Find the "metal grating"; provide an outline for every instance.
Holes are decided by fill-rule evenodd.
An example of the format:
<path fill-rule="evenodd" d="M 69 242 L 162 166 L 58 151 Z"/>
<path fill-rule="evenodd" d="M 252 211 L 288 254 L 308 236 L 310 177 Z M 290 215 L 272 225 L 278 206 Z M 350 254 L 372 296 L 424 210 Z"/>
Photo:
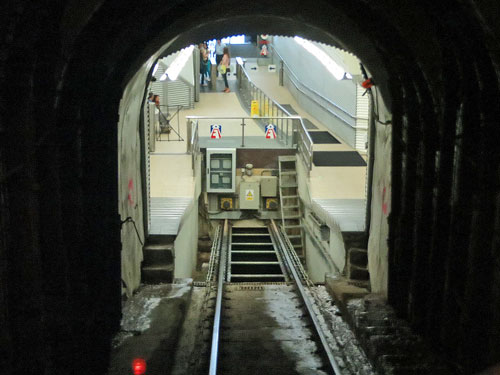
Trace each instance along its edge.
<path fill-rule="evenodd" d="M 312 205 L 316 214 L 327 223 L 337 225 L 341 231 L 365 231 L 366 199 L 312 199 Z"/>
<path fill-rule="evenodd" d="M 186 211 L 193 202 L 193 197 L 151 197 L 151 217 L 150 234 L 155 235 L 161 234 L 162 235 L 177 235 L 181 221 Z"/>

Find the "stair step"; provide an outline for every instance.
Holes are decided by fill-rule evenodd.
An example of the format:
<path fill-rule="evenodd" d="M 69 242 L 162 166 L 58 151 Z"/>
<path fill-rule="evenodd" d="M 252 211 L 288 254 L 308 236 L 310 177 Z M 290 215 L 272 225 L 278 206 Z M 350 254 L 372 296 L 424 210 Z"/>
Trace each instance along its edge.
<path fill-rule="evenodd" d="M 280 188 L 282 189 L 287 188 L 297 188 L 298 186 L 298 184 L 280 184 Z"/>
<path fill-rule="evenodd" d="M 284 275 L 276 274 L 231 274 L 231 279 L 238 278 L 280 278 L 284 279 L 285 278 Z"/>
<path fill-rule="evenodd" d="M 231 253 L 234 254 L 273 254 L 276 252 L 272 250 L 232 250 Z"/>
<path fill-rule="evenodd" d="M 146 245 L 143 250 L 143 266 L 164 265 L 169 264 L 173 262 L 173 243 L 168 245 Z"/>
<path fill-rule="evenodd" d="M 278 265 L 281 264 L 277 261 L 231 261 L 231 265 Z"/>
<path fill-rule="evenodd" d="M 277 157 L 280 162 L 282 162 L 296 161 L 296 156 L 294 155 L 282 155 Z"/>
<path fill-rule="evenodd" d="M 303 226 L 299 224 L 300 225 L 284 225 L 284 228 L 285 230 L 290 229 L 295 229 L 300 228 Z"/>
<path fill-rule="evenodd" d="M 295 171 L 281 171 L 280 174 L 284 176 L 291 175 L 295 175 L 298 173 Z"/>
<path fill-rule="evenodd" d="M 303 236 L 299 235 L 288 235 L 286 236 L 290 239 L 300 238 Z"/>
<path fill-rule="evenodd" d="M 250 236 L 255 237 L 270 237 L 269 233 L 232 233 L 232 237 L 246 237 Z"/>
<path fill-rule="evenodd" d="M 281 197 L 284 199 L 297 199 L 298 197 L 298 195 L 287 195 L 289 196 L 282 195 Z"/>
<path fill-rule="evenodd" d="M 235 234 L 269 234 L 268 228 L 266 227 L 232 227 L 232 233 Z"/>
<path fill-rule="evenodd" d="M 142 268 L 142 279 L 145 284 L 171 283 L 173 280 L 173 275 L 174 267 L 171 263 L 170 265 L 152 266 L 147 266 Z"/>
<path fill-rule="evenodd" d="M 242 245 L 249 246 L 247 245 L 258 246 L 263 246 L 272 245 L 272 242 L 256 243 L 235 242 L 230 245 Z"/>
<path fill-rule="evenodd" d="M 297 219 L 298 219 L 302 216 L 299 214 L 296 215 L 286 216 L 281 217 L 283 218 L 282 219 L 286 220 Z"/>

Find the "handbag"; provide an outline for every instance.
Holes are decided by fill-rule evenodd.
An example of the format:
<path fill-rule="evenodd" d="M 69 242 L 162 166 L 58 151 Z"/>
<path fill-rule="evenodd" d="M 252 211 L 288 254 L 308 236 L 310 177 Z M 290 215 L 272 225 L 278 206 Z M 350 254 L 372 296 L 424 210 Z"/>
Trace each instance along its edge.
<path fill-rule="evenodd" d="M 220 74 L 225 74 L 226 72 L 226 66 L 222 64 L 219 64 L 218 69 Z"/>

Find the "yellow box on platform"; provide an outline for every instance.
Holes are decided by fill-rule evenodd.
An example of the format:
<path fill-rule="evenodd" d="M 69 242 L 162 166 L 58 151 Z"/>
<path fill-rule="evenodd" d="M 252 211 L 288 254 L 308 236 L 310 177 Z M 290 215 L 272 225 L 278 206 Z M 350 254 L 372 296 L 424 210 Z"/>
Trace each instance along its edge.
<path fill-rule="evenodd" d="M 251 103 L 251 115 L 252 117 L 257 116 L 259 116 L 259 102 L 256 100 L 252 100 Z"/>

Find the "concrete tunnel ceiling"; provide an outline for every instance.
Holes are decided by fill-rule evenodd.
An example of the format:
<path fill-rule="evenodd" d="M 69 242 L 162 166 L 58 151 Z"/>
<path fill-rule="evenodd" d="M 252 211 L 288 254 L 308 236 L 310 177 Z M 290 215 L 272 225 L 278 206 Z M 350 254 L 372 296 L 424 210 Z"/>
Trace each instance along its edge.
<path fill-rule="evenodd" d="M 176 1 L 143 1 L 95 0 L 84 3 L 71 0 L 53 3 L 13 1 L 1 6 L 0 19 L 7 35 L 2 45 L 0 79 L 5 89 L 1 96 L 2 167 L 13 172 L 0 182 L 8 202 L 1 214 L 7 228 L 0 244 L 8 243 L 6 269 L 0 269 L 2 310 L 2 339 L 15 345 L 5 345 L 7 357 L 16 358 L 17 373 L 35 373 L 27 370 L 46 368 L 54 373 L 104 373 L 110 337 L 118 329 L 120 314 L 120 227 L 117 217 L 116 127 L 119 102 L 128 81 L 153 54 L 175 50 L 207 38 L 240 33 L 295 34 L 351 51 L 366 65 L 375 78 L 393 112 L 393 197 L 390 242 L 390 303 L 426 337 L 443 344 L 449 355 L 473 372 L 499 358 L 499 288 L 483 288 L 492 282 L 500 286 L 500 275 L 492 271 L 500 209 L 496 205 L 499 153 L 492 150 L 497 150 L 499 107 L 499 10 L 496 2 L 453 1 L 399 2 L 396 8 L 393 1 L 297 1 Z M 454 145 L 453 135 L 459 130 L 462 152 L 455 155 L 465 166 L 453 175 Z M 448 300 L 443 309 L 437 299 L 467 290 L 463 306 Z M 51 144 L 40 142 L 36 136 L 57 134 Z M 440 152 L 443 167 L 436 172 L 436 152 Z M 437 298 L 426 298 L 425 288 L 435 290 Z M 39 296 L 45 296 L 57 308 L 47 307 Z M 49 289 L 66 285 L 56 297 Z M 70 340 L 73 346 L 54 344 Z M 420 276 L 410 280 L 410 270 Z M 169 41 L 173 41 L 167 50 L 161 47 Z M 468 165 L 468 160 L 478 161 L 476 166 Z M 436 287 L 446 283 L 448 290 Z M 60 272 L 41 272 L 54 268 Z"/>

